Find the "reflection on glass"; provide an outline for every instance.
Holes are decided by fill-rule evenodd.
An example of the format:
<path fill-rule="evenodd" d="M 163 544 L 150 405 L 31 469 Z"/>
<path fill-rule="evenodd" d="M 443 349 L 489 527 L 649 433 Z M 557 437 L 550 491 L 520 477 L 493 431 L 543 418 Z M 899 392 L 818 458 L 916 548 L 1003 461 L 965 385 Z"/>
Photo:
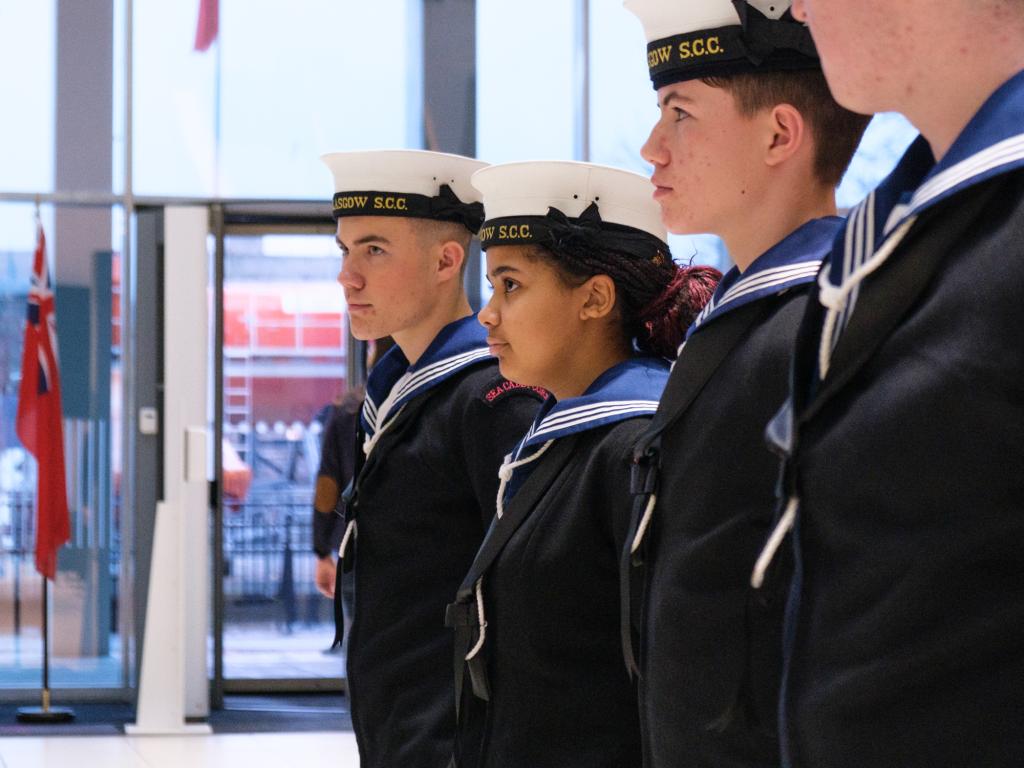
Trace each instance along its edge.
<path fill-rule="evenodd" d="M 68 503 L 71 522 L 71 541 L 60 550 L 57 577 L 51 588 L 51 686 L 56 687 L 119 687 L 124 685 L 119 615 L 122 602 L 119 476 L 114 435 L 120 430 L 120 336 L 117 331 L 119 256 L 107 250 L 83 253 L 48 238 L 52 279 L 54 283 L 63 408 Z M 22 448 L 14 429 L 27 296 L 34 243 L 34 212 L 30 205 L 0 205 L 0 217 L 20 224 L 0 238 L 0 304 L 0 387 L 3 417 L 0 421 L 0 677 L 4 687 L 39 688 L 42 649 L 40 631 L 41 578 L 34 569 L 36 469 L 34 459 Z M 44 208 L 43 222 L 52 233 L 52 211 Z M 57 278 L 67 273 L 88 278 L 74 282 Z"/>
<path fill-rule="evenodd" d="M 230 197 L 322 198 L 330 180 L 318 157 L 327 151 L 421 146 L 421 107 L 410 98 L 421 91 L 413 85 L 421 77 L 418 47 L 408 42 L 421 32 L 412 0 L 384 0 L 374 3 L 340 3 L 335 0 L 307 0 L 285 7 L 277 0 L 221 0 L 219 34 L 210 50 L 194 51 L 198 3 L 138 2 L 134 8 L 134 181 L 136 194 Z"/>
<path fill-rule="evenodd" d="M 330 410 L 346 392 L 344 300 L 336 278 L 340 263 L 334 237 L 318 235 L 266 235 L 227 236 L 225 243 L 224 324 L 224 598 L 224 675 L 226 679 L 283 678 L 342 678 L 342 656 L 326 653 L 334 634 L 332 607 L 314 588 L 311 521 L 313 490 L 321 453 L 321 433 Z"/>

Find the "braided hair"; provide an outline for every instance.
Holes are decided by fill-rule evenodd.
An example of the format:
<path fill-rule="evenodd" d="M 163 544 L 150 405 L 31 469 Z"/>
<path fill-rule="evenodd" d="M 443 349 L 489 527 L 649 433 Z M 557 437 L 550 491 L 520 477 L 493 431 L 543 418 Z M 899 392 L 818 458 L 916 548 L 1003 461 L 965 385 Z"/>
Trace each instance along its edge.
<path fill-rule="evenodd" d="M 672 259 L 667 245 L 653 235 L 625 226 L 602 222 L 600 229 L 590 226 L 580 226 L 566 218 L 544 244 L 533 244 L 531 253 L 552 267 L 567 285 L 579 285 L 595 275 L 605 274 L 615 282 L 625 336 L 635 342 L 638 350 L 674 359 L 689 326 L 713 294 L 721 275 L 716 268 L 704 266 L 679 266 Z"/>

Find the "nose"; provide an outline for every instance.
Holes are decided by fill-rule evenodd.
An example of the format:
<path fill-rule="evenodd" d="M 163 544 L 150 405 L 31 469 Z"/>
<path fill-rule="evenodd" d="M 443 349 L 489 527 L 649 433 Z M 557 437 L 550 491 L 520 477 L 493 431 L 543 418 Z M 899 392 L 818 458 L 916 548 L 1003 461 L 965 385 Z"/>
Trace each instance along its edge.
<path fill-rule="evenodd" d="M 791 12 L 794 18 L 802 22 L 806 23 L 807 19 L 806 14 L 805 2 L 802 0 L 794 0 L 791 7 Z"/>
<path fill-rule="evenodd" d="M 338 275 L 337 279 L 340 285 L 344 288 L 354 290 L 361 290 L 365 285 L 365 281 L 354 268 L 354 265 L 349 257 L 343 257 L 341 269 Z"/>
<path fill-rule="evenodd" d="M 661 135 L 661 120 L 652 128 L 648 138 L 641 149 L 641 155 L 645 161 L 656 166 L 663 166 L 667 164 L 667 154 L 664 142 Z"/>
<path fill-rule="evenodd" d="M 494 307 L 494 295 L 492 294 L 491 298 L 478 314 L 478 322 L 486 328 L 491 329 L 497 326 L 499 321 L 499 317 L 498 313 Z"/>

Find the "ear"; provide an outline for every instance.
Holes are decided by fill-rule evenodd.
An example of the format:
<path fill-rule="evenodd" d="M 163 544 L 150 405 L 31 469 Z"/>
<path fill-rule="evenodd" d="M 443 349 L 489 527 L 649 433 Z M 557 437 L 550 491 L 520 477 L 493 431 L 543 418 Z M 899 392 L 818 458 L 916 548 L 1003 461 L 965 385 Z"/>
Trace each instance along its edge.
<path fill-rule="evenodd" d="M 770 167 L 778 167 L 793 158 L 809 141 L 809 131 L 803 115 L 792 105 L 783 103 L 777 105 L 766 114 L 768 136 L 768 144 L 765 155 L 765 162 Z"/>
<path fill-rule="evenodd" d="M 616 302 L 616 287 L 614 282 L 609 276 L 601 274 L 591 277 L 577 289 L 584 300 L 579 316 L 581 320 L 598 319 L 606 317 L 613 312 Z"/>
<path fill-rule="evenodd" d="M 465 250 L 458 242 L 451 240 L 440 243 L 437 247 L 437 274 L 439 282 L 446 282 L 452 279 L 461 280 L 461 270 L 466 257 Z"/>

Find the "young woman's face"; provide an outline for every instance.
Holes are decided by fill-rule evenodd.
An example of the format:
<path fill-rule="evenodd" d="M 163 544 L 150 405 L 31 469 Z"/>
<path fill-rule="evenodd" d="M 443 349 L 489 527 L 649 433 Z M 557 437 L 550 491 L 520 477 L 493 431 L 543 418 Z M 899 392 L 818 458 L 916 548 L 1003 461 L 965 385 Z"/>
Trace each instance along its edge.
<path fill-rule="evenodd" d="M 585 302 L 585 287 L 574 288 L 565 284 L 553 267 L 544 260 L 533 256 L 526 246 L 495 246 L 486 251 L 487 277 L 494 289 L 491 299 L 479 314 L 479 320 L 488 332 L 487 339 L 491 354 L 498 358 L 501 375 L 518 383 L 556 390 L 558 382 L 564 378 L 566 369 L 572 366 L 574 343 L 582 329 L 580 308 Z"/>

